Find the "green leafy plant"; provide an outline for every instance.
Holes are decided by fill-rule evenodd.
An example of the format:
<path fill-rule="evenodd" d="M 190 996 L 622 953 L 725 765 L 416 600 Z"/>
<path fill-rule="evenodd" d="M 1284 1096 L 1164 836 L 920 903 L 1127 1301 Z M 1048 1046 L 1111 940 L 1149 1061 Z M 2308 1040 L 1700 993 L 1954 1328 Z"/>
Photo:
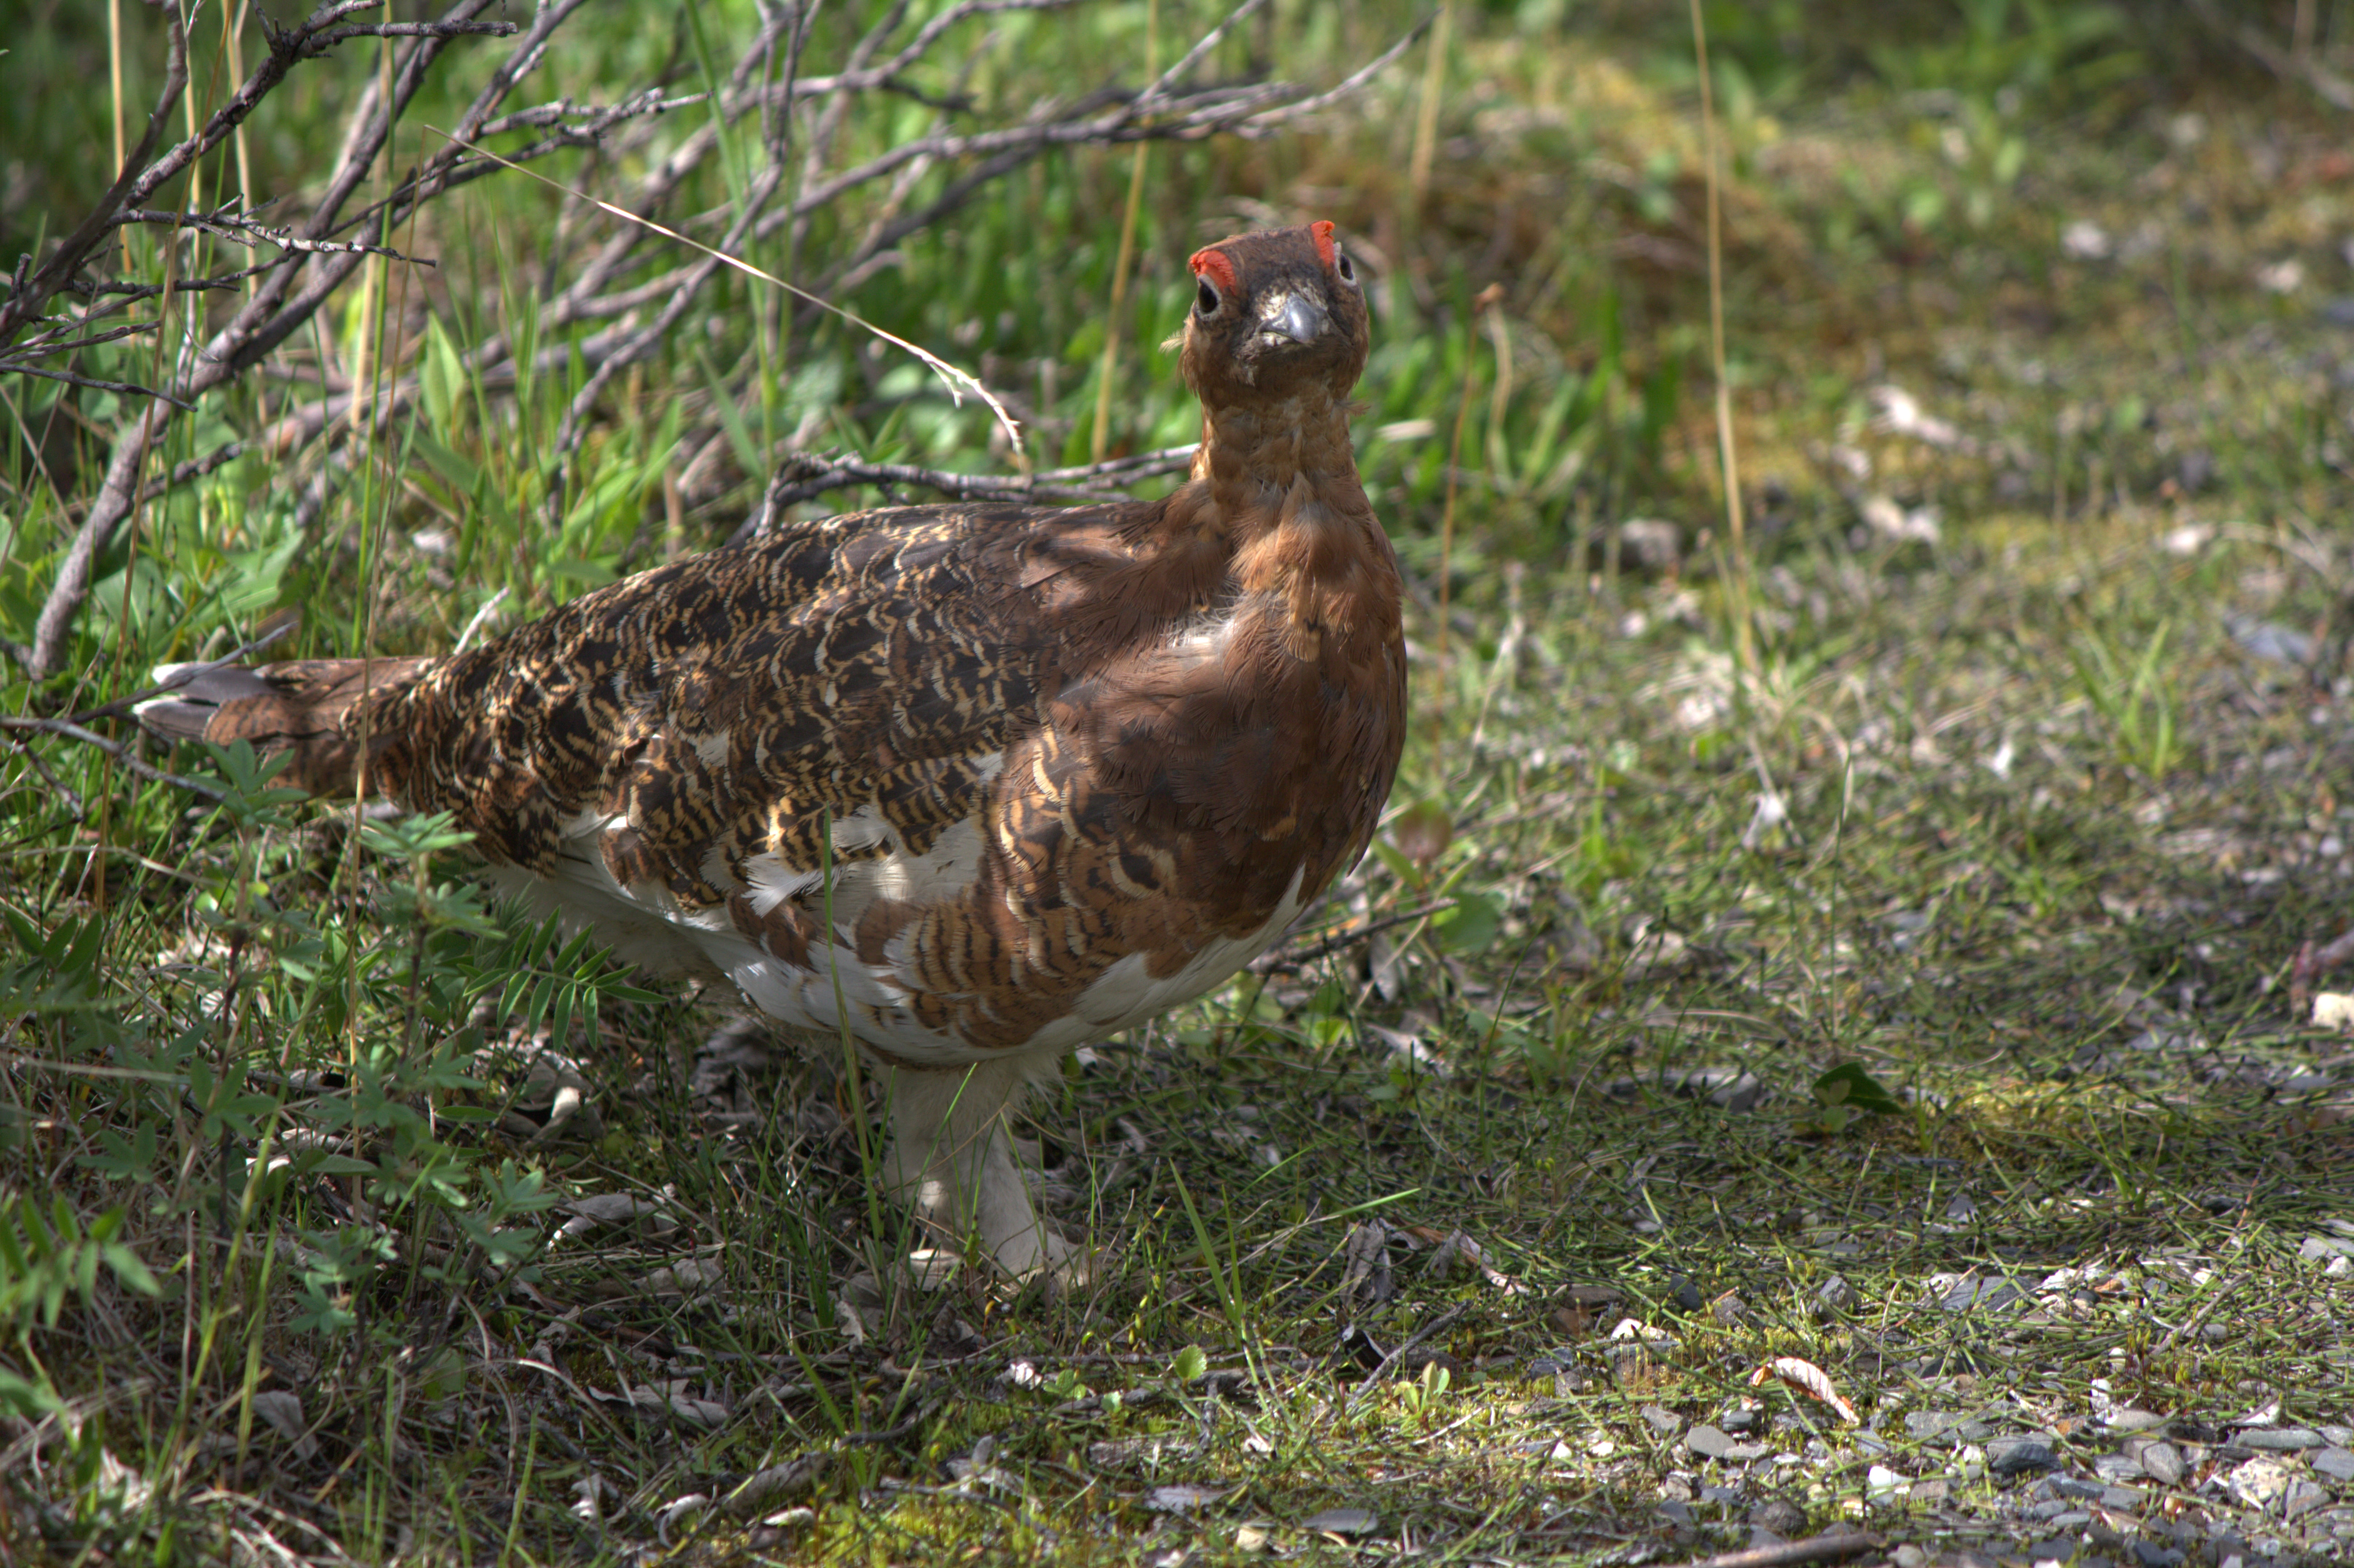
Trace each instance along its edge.
<path fill-rule="evenodd" d="M 1862 1115 L 1903 1115 L 1903 1104 L 1859 1063 L 1844 1062 L 1817 1077 L 1810 1089 L 1814 1105 L 1798 1127 L 1802 1133 L 1834 1135 L 1844 1130 Z"/>
<path fill-rule="evenodd" d="M 2180 698 L 2177 673 L 2165 661 L 2172 624 L 2162 621 L 2138 653 L 2124 656 L 2094 627 L 2084 626 L 2067 646 L 2084 694 L 2105 726 L 2111 747 L 2119 760 L 2141 772 L 2152 783 L 2162 782 L 2186 754 L 2179 729 Z"/>

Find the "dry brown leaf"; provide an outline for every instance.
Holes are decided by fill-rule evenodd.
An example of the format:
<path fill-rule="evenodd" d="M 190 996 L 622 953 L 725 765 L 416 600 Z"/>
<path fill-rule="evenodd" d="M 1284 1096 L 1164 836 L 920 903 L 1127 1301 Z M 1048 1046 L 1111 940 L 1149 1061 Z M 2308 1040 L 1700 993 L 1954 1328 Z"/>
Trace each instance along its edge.
<path fill-rule="evenodd" d="M 1352 1228 L 1344 1240 L 1342 1249 L 1344 1262 L 1343 1294 L 1348 1299 L 1371 1306 L 1387 1300 L 1394 1292 L 1394 1276 L 1387 1261 L 1387 1228 L 1378 1220 L 1370 1220 Z"/>
<path fill-rule="evenodd" d="M 1849 1425 L 1860 1425 L 1860 1419 L 1853 1406 L 1840 1393 L 1827 1372 L 1808 1361 L 1792 1356 L 1778 1357 L 1760 1367 L 1751 1375 L 1751 1386 L 1758 1386 L 1776 1379 L 1833 1408 Z"/>
<path fill-rule="evenodd" d="M 1389 837 L 1400 853 L 1426 874 L 1454 838 L 1454 823 L 1445 810 L 1431 802 L 1423 802 L 1403 811 L 1392 821 Z"/>

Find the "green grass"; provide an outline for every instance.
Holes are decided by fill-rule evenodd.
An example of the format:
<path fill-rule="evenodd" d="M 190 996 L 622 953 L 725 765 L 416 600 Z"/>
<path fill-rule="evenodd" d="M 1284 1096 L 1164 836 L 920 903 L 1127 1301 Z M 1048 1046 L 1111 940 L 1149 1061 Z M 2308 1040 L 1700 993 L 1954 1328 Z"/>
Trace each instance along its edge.
<path fill-rule="evenodd" d="M 1416 730 L 1386 835 L 1325 911 L 1335 925 L 1447 906 L 1266 975 L 1077 1058 L 1031 1110 L 1052 1213 L 1106 1250 L 1091 1282 L 1066 1294 L 908 1270 L 898 1215 L 875 1204 L 839 1046 L 726 1030 L 732 996 L 639 981 L 486 902 L 441 826 L 294 804 L 243 754 L 152 756 L 207 795 L 19 730 L 0 764 L 0 1558 L 43 1561 L 1226 1562 L 1261 1554 L 1635 1563 L 1857 1521 L 1925 1552 L 2012 1557 L 2062 1532 L 2089 1557 L 2236 1537 L 2325 1561 L 2354 1537 L 2347 1493 L 2293 1453 L 2285 1476 L 2326 1496 L 2293 1515 L 2231 1495 L 2230 1418 L 2277 1398 L 2282 1425 L 2349 1425 L 2347 1279 L 2311 1257 L 2350 1226 L 2344 1039 L 2311 1024 L 2290 960 L 2347 922 L 2354 810 L 2344 712 L 2349 328 L 2334 323 L 2354 198 L 2335 111 L 2118 9 L 1710 6 L 1726 138 L 1729 359 L 1749 503 L 1755 670 L 1735 663 L 1711 418 L 1696 103 L 1683 8 L 1524 6 L 1458 16 L 1427 197 L 1405 189 L 1421 56 L 1303 132 L 1151 149 L 1111 450 L 1149 450 L 1193 433 L 1163 340 L 1195 243 L 1274 215 L 1341 220 L 1378 275 L 1360 461 L 1412 578 Z M 105 563 L 63 676 L 6 674 L 5 712 L 59 716 L 137 691 L 154 662 L 218 655 L 292 609 L 285 655 L 432 650 L 727 534 L 787 440 L 894 461 L 1001 470 L 986 414 L 847 330 L 730 278 L 597 403 L 561 496 L 552 453 L 583 373 L 559 355 L 512 383 L 468 368 L 493 333 L 551 347 L 588 332 L 539 315 L 584 254 L 553 191 L 510 179 L 439 207 L 386 305 L 421 392 L 318 507 L 303 503 L 322 452 L 248 453 L 154 505 Z M 1018 170 L 837 298 L 1016 398 L 1040 463 L 1086 461 L 1129 152 L 1090 147 Z M 111 396 L 18 377 L 7 395 L 0 632 L 22 641 L 124 410 Z M 957 90 L 1009 114 L 1144 48 L 1143 6 L 1004 19 Z M 1992 1463 L 2005 1436 L 2044 1433 L 2071 1477 L 2126 1446 L 2109 1404 L 2164 1414 L 2190 1473 L 2063 1531 Z M 556 88 L 594 101 L 670 68 L 687 91 L 751 36 L 748 7 L 710 5 L 684 25 L 583 28 L 551 55 Z M 353 302 L 174 429 L 161 462 L 256 433 L 349 366 L 376 324 Z M 103 91 L 5 137 L 12 240 L 58 231 L 105 175 Z M 1412 19 L 1374 6 L 1287 8 L 1216 59 L 1329 81 Z M 256 123 L 257 184 L 313 178 L 357 55 Z M 881 214 L 875 191 L 752 259 L 814 280 Z M 60 12 L 0 60 L 105 81 L 103 37 Z M 670 213 L 727 215 L 762 150 L 748 133 L 699 173 Z M 1447 443 L 1469 388 L 1443 662 L 1437 614 Z M 552 174 L 609 190 L 703 122 L 684 109 L 610 170 L 583 156 Z M 843 132 L 859 156 L 929 122 L 912 99 Z M 1764 1366 L 1809 1361 L 1860 1414 L 1856 1427 Z M 1702 1459 L 1683 1441 L 1701 1424 L 1767 1446 L 1756 1462 Z M 1619 524 L 1674 524 L 1681 558 L 1647 566 Z M 2031 1299 L 1950 1311 L 1972 1270 Z M 854 32 L 825 12 L 809 69 L 832 70 Z M 471 79 L 458 68 L 414 120 L 446 126 Z M 1953 429 L 1889 418 L 1891 385 Z M 1161 47 L 1210 16 L 1164 3 Z M 2354 47 L 2325 5 L 2324 62 Z"/>

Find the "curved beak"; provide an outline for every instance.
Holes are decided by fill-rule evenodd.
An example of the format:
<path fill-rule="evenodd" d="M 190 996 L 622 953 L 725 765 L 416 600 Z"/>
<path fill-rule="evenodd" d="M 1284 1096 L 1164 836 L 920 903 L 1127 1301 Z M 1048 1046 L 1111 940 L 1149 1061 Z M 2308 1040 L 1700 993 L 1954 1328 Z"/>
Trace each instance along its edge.
<path fill-rule="evenodd" d="M 1304 293 L 1287 292 L 1268 301 L 1262 310 L 1260 323 L 1263 331 L 1282 336 L 1302 345 L 1314 344 L 1330 325 L 1329 313 L 1320 303 Z"/>

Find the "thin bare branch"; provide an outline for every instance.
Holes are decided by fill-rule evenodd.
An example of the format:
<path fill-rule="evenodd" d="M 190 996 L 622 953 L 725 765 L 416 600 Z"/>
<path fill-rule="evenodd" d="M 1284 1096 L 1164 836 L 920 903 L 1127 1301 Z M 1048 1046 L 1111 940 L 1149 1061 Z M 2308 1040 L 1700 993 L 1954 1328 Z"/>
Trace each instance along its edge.
<path fill-rule="evenodd" d="M 1129 114 L 1130 118 L 1152 109 L 1158 102 L 1227 36 L 1233 27 L 1264 6 L 1266 0 L 1243 0 L 1242 4 L 1204 35 L 1193 46 L 1153 81 L 1129 104 Z"/>
<path fill-rule="evenodd" d="M 34 747 L 16 735 L 5 736 L 13 749 L 34 769 L 50 791 L 65 800 L 74 817 L 79 820 L 87 815 L 80 794 L 62 782 Z"/>
<path fill-rule="evenodd" d="M 58 381 L 87 388 L 156 399 L 185 411 L 193 411 L 195 406 L 161 390 L 140 384 L 85 376 L 79 374 L 11 360 L 0 362 L 0 374 L 16 374 Z"/>
<path fill-rule="evenodd" d="M 732 546 L 750 540 L 782 520 L 783 509 L 800 501 L 851 485 L 919 485 L 957 498 L 999 500 L 1069 500 L 1087 503 L 1126 501 L 1117 487 L 1187 469 L 1197 448 L 1190 444 L 1094 463 L 1020 475 L 970 474 L 907 465 L 868 462 L 855 458 L 798 455 L 786 461 L 773 476 L 759 506 L 726 541 Z"/>
<path fill-rule="evenodd" d="M 129 770 L 148 781 L 164 783 L 216 801 L 226 800 L 228 793 L 212 783 L 160 770 L 145 761 L 128 745 L 107 738 L 66 719 L 0 715 L 0 730 L 52 735 L 94 747 L 105 752 Z"/>
<path fill-rule="evenodd" d="M 242 455 L 246 449 L 244 440 L 230 440 L 200 458 L 188 460 L 175 466 L 170 474 L 150 481 L 143 490 L 140 499 L 143 503 L 158 498 L 171 490 L 210 473 Z"/>
<path fill-rule="evenodd" d="M 71 625 L 88 594 L 93 565 L 144 493 L 140 471 L 152 447 L 175 413 L 254 366 L 307 321 L 364 260 L 363 254 L 287 251 L 228 323 L 183 361 L 186 367 L 168 398 L 158 393 L 119 433 L 95 500 L 61 563 L 37 622 L 32 645 L 20 655 L 37 678 L 54 672 L 61 662 Z M 150 195 L 227 136 L 304 56 L 308 44 L 366 8 L 359 0 L 322 5 L 301 26 L 289 29 L 264 23 L 270 53 L 199 132 L 133 177 L 129 164 L 144 161 L 152 142 L 128 164 L 124 175 L 75 236 L 93 235 L 76 250 L 62 247 L 27 288 L 15 291 L 0 313 L 0 342 L 38 314 L 38 308 L 111 229 L 113 215 L 144 206 Z M 394 65 L 389 104 L 377 103 L 378 80 L 371 79 L 325 193 L 297 233 L 306 240 L 324 240 L 335 230 L 344 206 L 365 180 L 396 121 L 449 42 L 487 30 L 513 32 L 511 24 L 472 25 L 493 0 L 457 0 L 440 20 L 399 36 L 407 40 Z M 586 0 L 548 0 L 462 122 L 478 124 L 535 63 L 549 34 Z M 172 22 L 175 79 L 184 83 L 185 47 L 175 11 Z M 429 181 L 416 185 L 408 206 L 412 208 L 433 190 Z M 179 89 L 158 109 L 157 128 Z"/>
<path fill-rule="evenodd" d="M 324 254 L 376 255 L 408 263 L 434 266 L 432 260 L 409 257 L 389 248 L 359 242 L 313 239 L 296 235 L 287 228 L 262 225 L 228 209 L 206 214 L 132 208 L 116 216 L 115 225 L 152 224 L 198 230 L 249 249 L 263 242 L 288 251 Z"/>
<path fill-rule="evenodd" d="M 42 267 L 17 279 L 5 303 L 0 305 L 0 344 L 10 342 L 30 323 L 42 316 L 49 298 L 80 271 L 84 260 L 111 232 L 111 217 L 126 200 L 139 181 L 139 169 L 152 157 L 187 81 L 186 36 L 177 7 L 165 8 L 168 45 L 165 80 L 141 140 L 125 160 L 114 182 L 80 225 L 67 235 Z"/>

